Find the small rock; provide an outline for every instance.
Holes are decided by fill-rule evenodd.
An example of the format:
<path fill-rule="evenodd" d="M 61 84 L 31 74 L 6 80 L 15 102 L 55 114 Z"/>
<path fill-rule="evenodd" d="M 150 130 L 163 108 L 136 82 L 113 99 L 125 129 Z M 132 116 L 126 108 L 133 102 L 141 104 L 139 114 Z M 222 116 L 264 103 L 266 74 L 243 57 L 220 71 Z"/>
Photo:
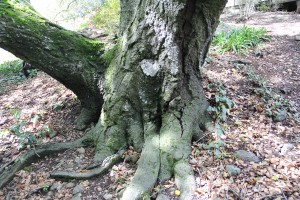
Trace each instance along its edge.
<path fill-rule="evenodd" d="M 85 150 L 82 146 L 81 148 L 78 148 L 77 151 L 79 154 L 85 154 Z"/>
<path fill-rule="evenodd" d="M 261 162 L 261 159 L 254 154 L 255 153 L 244 151 L 246 150 L 239 150 L 235 152 L 236 157 L 242 160 L 250 162 L 257 162 L 255 163 Z"/>
<path fill-rule="evenodd" d="M 76 157 L 74 161 L 75 162 L 79 164 L 80 163 L 82 163 L 82 159 L 80 157 Z"/>
<path fill-rule="evenodd" d="M 273 119 L 274 122 L 281 122 L 285 120 L 287 116 L 287 111 L 286 110 L 282 110 L 274 114 Z"/>
<path fill-rule="evenodd" d="M 169 200 L 169 197 L 167 195 L 163 194 L 158 194 L 157 198 L 155 199 L 158 200 Z"/>
<path fill-rule="evenodd" d="M 255 57 L 259 57 L 262 58 L 263 57 L 263 53 L 259 50 L 257 50 L 259 49 L 255 50 Z"/>
<path fill-rule="evenodd" d="M 102 197 L 106 200 L 109 200 L 113 198 L 113 195 L 109 194 L 106 194 Z"/>
<path fill-rule="evenodd" d="M 300 41 L 300 35 L 296 35 L 295 38 L 296 41 Z"/>
<path fill-rule="evenodd" d="M 285 143 L 281 149 L 281 153 L 282 155 L 286 154 L 294 148 L 294 145 L 289 143 L 286 143 L 286 145 Z"/>
<path fill-rule="evenodd" d="M 50 188 L 50 191 L 59 190 L 63 187 L 62 186 L 60 183 L 56 182 L 54 182 Z"/>
<path fill-rule="evenodd" d="M 66 188 L 71 188 L 75 187 L 75 183 L 71 182 L 68 182 L 70 183 L 67 183 Z"/>
<path fill-rule="evenodd" d="M 231 176 L 237 176 L 241 173 L 241 169 L 234 165 L 226 165 L 226 169 L 227 173 Z"/>
<path fill-rule="evenodd" d="M 74 187 L 73 191 L 73 195 L 78 194 L 76 193 L 81 193 L 83 190 L 82 186 L 80 185 L 78 185 Z"/>
<path fill-rule="evenodd" d="M 72 197 L 71 200 L 81 200 L 81 193 L 78 193 Z"/>

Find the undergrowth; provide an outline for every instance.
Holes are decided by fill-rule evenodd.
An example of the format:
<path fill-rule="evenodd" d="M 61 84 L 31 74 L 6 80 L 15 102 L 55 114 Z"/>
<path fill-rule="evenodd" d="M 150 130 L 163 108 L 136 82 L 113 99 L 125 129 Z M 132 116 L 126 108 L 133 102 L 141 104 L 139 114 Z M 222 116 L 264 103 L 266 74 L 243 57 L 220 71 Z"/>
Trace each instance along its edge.
<path fill-rule="evenodd" d="M 5 91 L 5 85 L 10 84 L 18 83 L 24 81 L 26 78 L 23 72 L 23 71 L 22 67 L 23 61 L 19 59 L 11 61 L 9 61 L 3 62 L 5 63 L 0 64 L 0 94 L 4 93 Z M 35 69 L 28 69 L 29 77 L 30 78 L 35 77 L 37 74 L 37 70 Z"/>
<path fill-rule="evenodd" d="M 268 40 L 267 31 L 263 28 L 252 28 L 245 26 L 241 28 L 235 29 L 227 33 L 223 32 L 220 33 L 216 35 L 213 39 L 212 44 L 216 49 L 219 53 L 224 53 L 228 51 L 232 51 L 236 53 L 241 54 L 245 53 L 246 50 L 252 47 L 258 46 L 261 42 L 266 41 Z"/>
<path fill-rule="evenodd" d="M 23 119 L 20 117 L 21 111 L 19 110 L 13 110 L 11 111 L 14 116 L 13 121 L 15 122 L 11 127 L 10 125 L 9 131 L 13 133 L 18 139 L 18 149 L 24 149 L 25 147 L 29 149 L 34 147 L 37 144 L 41 143 L 43 137 L 50 134 L 54 131 L 48 126 L 44 126 L 41 128 L 35 133 L 32 132 L 27 130 L 28 125 L 29 126 L 33 126 L 33 124 L 38 124 L 41 118 L 40 115 L 35 115 L 31 118 L 29 120 Z"/>
<path fill-rule="evenodd" d="M 265 114 L 269 117 L 276 118 L 276 116 L 283 115 L 284 118 L 288 116 L 290 117 L 297 122 L 299 122 L 299 119 L 297 109 L 287 100 L 282 96 L 276 93 L 267 85 L 267 81 L 262 77 L 255 72 L 256 71 L 250 68 L 246 68 L 242 65 L 235 65 L 242 73 L 245 76 L 253 82 L 255 87 L 257 88 L 253 91 L 260 97 L 264 107 Z"/>
<path fill-rule="evenodd" d="M 206 94 L 210 105 L 207 110 L 210 115 L 214 121 L 215 125 L 214 126 L 214 132 L 213 136 L 208 142 L 208 144 L 197 144 L 200 148 L 200 146 L 205 149 L 212 150 L 212 154 L 218 159 L 223 159 L 226 153 L 224 149 L 225 142 L 223 139 L 223 137 L 225 133 L 227 117 L 229 112 L 234 106 L 235 105 L 233 101 L 228 98 L 226 90 L 224 86 L 221 81 L 218 82 L 213 82 L 209 83 L 206 87 Z"/>

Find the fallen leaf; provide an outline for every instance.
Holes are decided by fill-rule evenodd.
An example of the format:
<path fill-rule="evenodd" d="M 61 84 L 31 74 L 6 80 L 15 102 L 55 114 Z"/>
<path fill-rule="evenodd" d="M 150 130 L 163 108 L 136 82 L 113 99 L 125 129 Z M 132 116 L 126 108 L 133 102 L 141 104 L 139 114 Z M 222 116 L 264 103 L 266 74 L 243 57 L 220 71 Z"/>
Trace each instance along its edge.
<path fill-rule="evenodd" d="M 176 196 L 180 196 L 181 193 L 180 190 L 175 190 L 175 194 Z"/>

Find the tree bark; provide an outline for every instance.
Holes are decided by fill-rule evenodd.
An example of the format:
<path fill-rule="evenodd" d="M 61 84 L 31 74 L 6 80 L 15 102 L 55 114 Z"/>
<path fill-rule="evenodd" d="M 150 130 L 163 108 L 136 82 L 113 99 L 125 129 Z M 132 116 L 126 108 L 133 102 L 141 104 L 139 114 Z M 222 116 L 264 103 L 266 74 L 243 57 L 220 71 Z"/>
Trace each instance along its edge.
<path fill-rule="evenodd" d="M 98 65 L 97 52 L 99 48 L 99 43 L 86 39 L 74 33 L 64 30 L 42 18 L 32 19 L 32 10 L 20 13 L 10 13 L 15 9 L 9 0 L 0 0 L 0 11 L 7 14 L 0 14 L 0 46 L 29 61 L 60 81 L 75 92 L 83 102 L 87 98 L 99 98 L 91 101 L 101 107 L 103 101 L 97 85 L 99 80 L 104 80 L 103 93 L 104 103 L 99 121 L 90 133 L 95 140 L 96 150 L 95 161 L 99 162 L 127 147 L 132 146 L 141 153 L 137 170 L 131 183 L 124 193 L 122 200 L 142 199 L 147 196 L 158 180 L 162 182 L 174 177 L 177 185 L 181 192 L 181 199 L 192 199 L 195 188 L 195 182 L 192 170 L 188 162 L 191 151 L 191 141 L 193 136 L 206 130 L 211 121 L 207 112 L 208 103 L 203 93 L 200 70 L 205 58 L 222 10 L 226 4 L 226 0 L 170 0 L 166 1 L 156 0 L 121 0 L 120 39 L 114 50 L 114 57 L 105 70 Z M 22 19 L 21 14 L 29 17 L 24 22 Z M 39 57 L 33 57 L 32 52 L 38 53 Z M 53 173 L 59 176 L 67 173 Z M 27 48 L 25 52 L 18 50 Z M 97 75 L 103 72 L 103 77 Z"/>
<path fill-rule="evenodd" d="M 123 146 L 129 145 L 142 152 L 136 173 L 130 185 L 124 193 L 123 199 L 140 199 L 152 189 L 157 180 L 164 181 L 174 176 L 177 184 L 182 193 L 182 199 L 192 199 L 195 186 L 192 170 L 188 163 L 190 153 L 192 136 L 205 130 L 210 121 L 207 111 L 208 104 L 203 93 L 200 68 L 204 61 L 221 13 L 226 1 L 222 0 L 208 1 L 187 0 L 183 1 L 162 1 L 154 0 L 150 1 L 122 0 L 121 5 L 121 20 L 120 29 L 121 41 L 119 45 L 118 55 L 108 68 L 105 79 L 105 92 L 103 110 L 98 126 L 95 131 L 99 138 L 96 151 L 96 159 L 101 160 Z"/>
<path fill-rule="evenodd" d="M 69 31 L 47 20 L 36 13 L 27 0 L 0 0 L 0 46 L 13 54 L 45 72 L 63 84 L 74 92 L 81 102 L 82 108 L 81 114 L 77 120 L 77 126 L 81 129 L 91 122 L 98 120 L 103 102 L 103 98 L 98 86 L 101 74 L 103 73 L 104 67 L 100 60 L 100 56 L 103 51 L 103 43 L 89 39 L 75 32 Z"/>

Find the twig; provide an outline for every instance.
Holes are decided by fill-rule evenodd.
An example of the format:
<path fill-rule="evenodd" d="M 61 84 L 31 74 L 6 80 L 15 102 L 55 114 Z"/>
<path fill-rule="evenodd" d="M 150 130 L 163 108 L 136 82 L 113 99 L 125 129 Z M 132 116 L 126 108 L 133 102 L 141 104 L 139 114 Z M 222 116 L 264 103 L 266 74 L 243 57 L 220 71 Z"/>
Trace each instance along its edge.
<path fill-rule="evenodd" d="M 288 200 L 281 188 L 280 189 L 285 200 Z"/>
<path fill-rule="evenodd" d="M 200 142 L 200 141 L 209 135 L 211 134 L 209 133 L 205 133 L 207 134 L 204 134 L 201 138 L 196 141 L 196 143 Z"/>
<path fill-rule="evenodd" d="M 282 193 L 275 193 L 277 194 L 268 195 L 264 196 L 258 199 L 261 200 L 267 198 L 275 197 L 276 196 L 280 195 L 281 197 Z"/>
<path fill-rule="evenodd" d="M 238 200 L 242 200 L 242 199 L 239 194 L 234 191 L 234 190 L 229 187 L 228 186 L 228 191 L 232 192 L 234 196 L 236 196 Z"/>

